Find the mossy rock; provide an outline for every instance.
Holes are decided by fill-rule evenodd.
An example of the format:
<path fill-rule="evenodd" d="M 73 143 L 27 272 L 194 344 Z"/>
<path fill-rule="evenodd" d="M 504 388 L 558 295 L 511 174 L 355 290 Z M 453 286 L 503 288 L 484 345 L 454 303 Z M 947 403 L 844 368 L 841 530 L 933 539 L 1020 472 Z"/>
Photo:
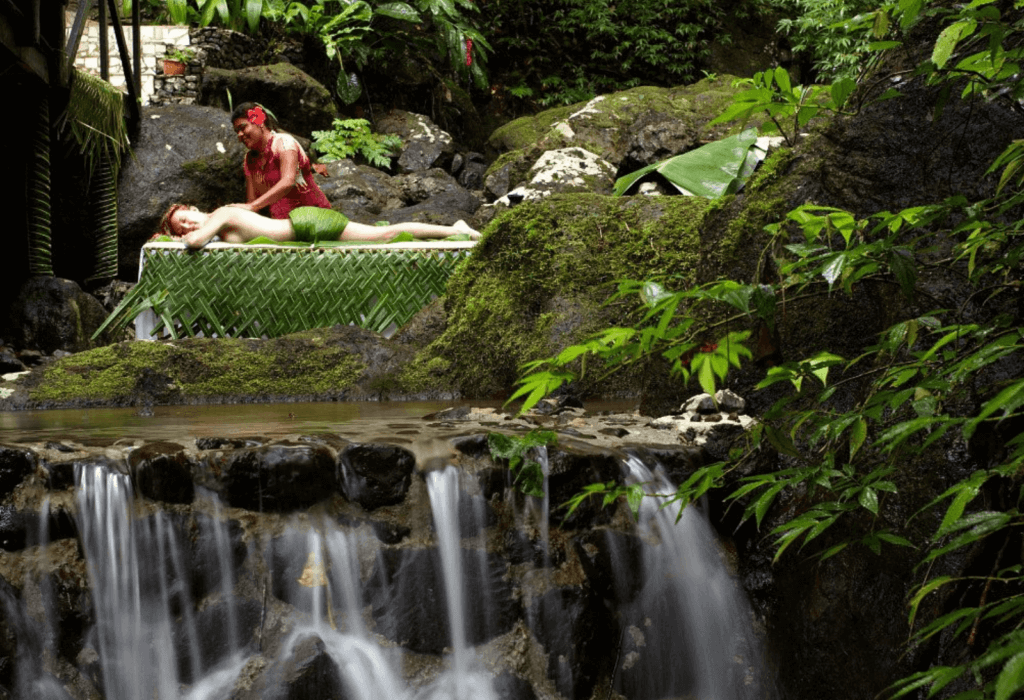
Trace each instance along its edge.
<path fill-rule="evenodd" d="M 705 218 L 716 206 L 708 199 L 693 197 L 611 197 L 589 194 L 565 194 L 522 204 L 498 217 L 487 229 L 487 234 L 470 259 L 450 278 L 446 300 L 447 322 L 443 332 L 399 373 L 399 386 L 412 393 L 448 387 L 468 396 L 506 395 L 519 375 L 523 363 L 548 356 L 606 326 L 635 322 L 636 300 L 606 304 L 619 279 L 667 278 L 677 287 L 714 279 L 722 261 L 744 256 L 750 269 L 756 268 L 746 230 L 724 231 L 713 241 L 705 236 Z M 630 380 L 580 386 L 582 393 L 627 393 Z"/>
<path fill-rule="evenodd" d="M 711 141 L 739 131 L 740 124 L 708 126 L 709 122 L 723 112 L 739 89 L 732 87 L 732 75 L 705 79 L 690 85 L 667 88 L 644 86 L 595 98 L 589 101 L 552 109 L 515 120 L 497 129 L 487 143 L 495 154 L 530 148 L 549 150 L 579 145 L 615 164 L 622 162 L 631 139 L 637 130 L 634 126 L 642 121 L 649 122 L 654 114 L 666 121 L 680 122 L 693 132 L 695 141 Z"/>
<path fill-rule="evenodd" d="M 369 395 L 371 384 L 379 383 L 376 376 L 394 356 L 379 346 L 379 335 L 353 326 L 338 327 L 306 331 L 270 340 L 197 338 L 171 342 L 129 341 L 80 353 L 59 360 L 18 383 L 14 395 L 4 401 L 5 408 L 45 408 L 61 406 L 118 406 L 297 400 L 339 400 L 377 398 Z"/>

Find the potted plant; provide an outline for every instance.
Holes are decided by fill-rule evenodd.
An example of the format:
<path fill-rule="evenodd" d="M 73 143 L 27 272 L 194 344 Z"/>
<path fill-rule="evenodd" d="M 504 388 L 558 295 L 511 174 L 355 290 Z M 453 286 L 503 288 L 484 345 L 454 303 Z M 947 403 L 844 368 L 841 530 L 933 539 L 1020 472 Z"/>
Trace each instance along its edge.
<path fill-rule="evenodd" d="M 195 51 L 191 49 L 180 49 L 176 48 L 167 52 L 163 60 L 164 75 L 184 75 L 186 64 L 192 60 L 195 55 Z"/>

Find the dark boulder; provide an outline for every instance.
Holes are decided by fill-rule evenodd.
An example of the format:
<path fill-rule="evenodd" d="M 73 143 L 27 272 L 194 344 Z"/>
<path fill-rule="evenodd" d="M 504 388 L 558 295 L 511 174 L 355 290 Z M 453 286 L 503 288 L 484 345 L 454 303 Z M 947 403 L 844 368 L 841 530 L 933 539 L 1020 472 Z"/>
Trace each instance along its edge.
<path fill-rule="evenodd" d="M 530 630 L 548 653 L 548 674 L 559 693 L 566 697 L 581 698 L 590 696 L 600 672 L 611 664 L 615 641 L 614 636 L 607 633 L 612 626 L 602 617 L 604 608 L 579 587 L 554 588 L 530 603 L 527 616 Z"/>
<path fill-rule="evenodd" d="M 222 485 L 225 499 L 233 506 L 258 511 L 290 511 L 308 506 L 332 496 L 336 491 L 336 476 L 334 460 L 329 449 L 320 445 L 286 446 L 275 445 L 239 450 L 214 456 L 210 458 L 222 475 Z"/>
<path fill-rule="evenodd" d="M 273 113 L 281 129 L 309 140 L 313 130 L 331 130 L 333 120 L 337 114 L 330 92 L 320 83 L 296 66 L 289 63 L 278 63 L 234 70 L 207 68 L 204 72 L 202 84 L 197 100 L 198 104 L 228 110 L 228 90 L 235 106 L 248 101 L 259 102 Z"/>
<path fill-rule="evenodd" d="M 169 105 L 160 107 L 143 108 L 140 132 L 133 146 L 133 158 L 127 159 L 118 186 L 118 224 L 120 232 L 119 269 L 121 278 L 135 280 L 138 275 L 139 249 L 154 233 L 164 212 L 171 203 L 184 202 L 209 212 L 221 205 L 244 201 L 245 187 L 242 163 L 245 151 L 232 130 L 229 113 L 220 109 L 190 105 Z"/>
<path fill-rule="evenodd" d="M 131 452 L 128 458 L 130 470 L 136 487 L 142 495 L 153 500 L 169 503 L 191 503 L 195 494 L 193 475 L 195 468 L 194 461 L 185 452 L 183 447 L 176 443 L 158 442 L 145 445 Z"/>
<path fill-rule="evenodd" d="M 452 642 L 440 555 L 436 549 L 386 549 L 380 555 L 366 590 L 378 633 L 414 651 L 440 655 Z M 497 556 L 460 548 L 463 591 L 472 593 L 464 596 L 467 644 L 481 644 L 512 629 L 520 608 L 513 596 L 505 562 Z"/>
<path fill-rule="evenodd" d="M 28 347 L 51 353 L 60 350 L 72 352 L 79 352 L 114 340 L 107 332 L 96 341 L 91 340 L 91 336 L 106 318 L 107 312 L 97 299 L 81 289 L 76 282 L 60 278 L 39 276 L 31 278 L 23 284 L 8 311 L 12 343 L 20 347 Z"/>
<path fill-rule="evenodd" d="M 415 466 L 415 456 L 406 449 L 392 445 L 376 444 L 353 444 L 343 450 L 338 457 L 338 478 L 343 493 L 347 499 L 358 503 L 368 511 L 382 506 L 400 503 L 404 498 L 411 484 L 411 479 Z"/>
<path fill-rule="evenodd" d="M 4 445 L 0 445 L 0 499 L 5 498 L 21 483 L 23 479 L 33 472 L 39 460 L 35 452 L 29 449 Z"/>

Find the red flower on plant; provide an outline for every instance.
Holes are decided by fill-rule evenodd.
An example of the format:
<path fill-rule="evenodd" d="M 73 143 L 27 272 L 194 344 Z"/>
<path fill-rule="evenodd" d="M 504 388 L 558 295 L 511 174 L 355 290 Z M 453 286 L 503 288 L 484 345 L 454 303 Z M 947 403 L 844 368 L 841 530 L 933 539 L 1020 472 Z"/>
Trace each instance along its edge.
<path fill-rule="evenodd" d="M 466 41 L 466 65 L 469 66 L 472 64 L 472 58 L 471 54 L 473 43 L 471 39 L 467 38 Z"/>
<path fill-rule="evenodd" d="M 709 353 L 713 352 L 717 349 L 718 345 L 714 343 L 703 344 L 698 350 L 703 353 Z"/>
<path fill-rule="evenodd" d="M 262 126 L 265 122 L 266 118 L 266 114 L 261 107 L 257 105 L 257 106 L 248 110 L 247 117 L 249 122 L 258 126 Z"/>

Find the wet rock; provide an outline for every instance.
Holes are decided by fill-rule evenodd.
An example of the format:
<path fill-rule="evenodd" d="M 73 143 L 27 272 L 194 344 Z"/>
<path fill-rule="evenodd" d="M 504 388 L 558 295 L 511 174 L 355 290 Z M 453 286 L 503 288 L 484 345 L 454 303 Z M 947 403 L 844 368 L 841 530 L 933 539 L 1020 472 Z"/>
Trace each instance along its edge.
<path fill-rule="evenodd" d="M 610 661 L 615 638 L 607 634 L 608 622 L 602 618 L 603 605 L 597 604 L 579 587 L 554 588 L 533 601 L 528 610 L 528 624 L 531 631 L 546 651 L 548 660 L 547 674 L 559 692 L 566 697 L 590 697 L 600 672 Z"/>
<path fill-rule="evenodd" d="M 114 461 L 103 455 L 91 455 L 84 458 L 61 462 L 51 463 L 44 462 L 43 466 L 47 474 L 48 488 L 52 490 L 61 490 L 69 488 L 75 485 L 76 464 L 86 468 L 92 466 L 98 466 L 110 471 L 117 471 L 117 466 Z"/>
<path fill-rule="evenodd" d="M 536 700 L 537 696 L 535 691 L 528 681 L 509 672 L 505 672 L 496 676 L 493 681 L 493 688 L 499 700 Z"/>
<path fill-rule="evenodd" d="M 391 110 L 377 119 L 374 125 L 376 132 L 383 134 L 394 134 L 400 136 L 403 142 L 402 151 L 397 162 L 400 171 L 405 173 L 423 171 L 432 168 L 450 169 L 455 153 L 452 137 L 426 116 L 398 110 Z"/>
<path fill-rule="evenodd" d="M 404 498 L 411 484 L 411 479 L 415 466 L 415 456 L 407 450 L 393 445 L 375 444 L 354 444 L 342 451 L 337 459 L 338 481 L 346 498 L 359 504 L 367 510 L 373 510 L 382 506 L 400 503 Z"/>
<path fill-rule="evenodd" d="M 96 342 L 90 338 L 103 322 L 108 314 L 97 299 L 83 290 L 74 281 L 52 277 L 37 276 L 30 279 L 23 284 L 8 311 L 13 343 L 18 346 L 33 348 L 49 353 L 59 350 L 78 352 L 113 341 L 112 337 L 106 331 Z"/>
<path fill-rule="evenodd" d="M 0 548 L 10 552 L 22 550 L 26 547 L 28 539 L 28 531 L 31 526 L 31 515 L 20 511 L 11 505 L 1 505 L 0 510 Z"/>
<path fill-rule="evenodd" d="M 632 601 L 639 593 L 644 583 L 642 575 L 642 543 L 637 535 L 603 528 L 587 532 L 573 539 L 572 545 L 579 559 L 592 591 L 607 600 L 625 603 Z"/>
<path fill-rule="evenodd" d="M 423 653 L 440 654 L 451 644 L 451 638 L 440 556 L 436 549 L 387 549 L 380 554 L 366 591 L 378 632 L 412 650 Z M 478 645 L 510 630 L 520 609 L 513 597 L 505 562 L 495 555 L 460 548 L 463 591 L 490 591 L 490 596 L 464 595 L 466 635 L 467 644 Z"/>
<path fill-rule="evenodd" d="M 350 696 L 345 687 L 342 675 L 323 642 L 318 636 L 310 634 L 294 644 L 289 655 L 269 671 L 273 682 L 261 695 L 262 700 L 347 700 Z"/>
<path fill-rule="evenodd" d="M 187 535 L 191 577 L 190 584 L 193 597 L 197 601 L 223 588 L 225 576 L 230 576 L 235 583 L 238 579 L 238 574 L 248 553 L 248 548 L 244 540 L 243 530 L 239 522 L 233 519 L 219 521 L 203 513 L 196 513 Z"/>
<path fill-rule="evenodd" d="M 191 503 L 195 494 L 193 475 L 195 468 L 195 461 L 186 454 L 182 446 L 176 443 L 158 442 L 145 445 L 131 452 L 128 457 L 129 467 L 136 487 L 142 495 L 150 499 L 170 503 Z"/>
<path fill-rule="evenodd" d="M 13 351 L 10 347 L 0 347 L 0 374 L 7 374 L 25 371 L 26 367 Z"/>
<path fill-rule="evenodd" d="M 551 503 L 558 504 L 567 502 L 587 485 L 599 482 L 620 481 L 622 476 L 621 468 L 616 459 L 607 453 L 587 453 L 560 448 L 548 449 L 549 472 L 548 485 Z M 556 509 L 551 514 L 551 522 L 567 528 L 575 528 L 591 526 L 607 522 L 613 513 L 612 509 L 601 507 L 600 499 L 591 498 L 586 500 L 569 516 L 564 509 Z"/>
<path fill-rule="evenodd" d="M 39 460 L 35 452 L 29 449 L 0 445 L 0 499 L 6 498 L 27 476 L 33 472 Z"/>
<path fill-rule="evenodd" d="M 257 437 L 245 438 L 235 438 L 207 437 L 205 438 L 197 438 L 195 442 L 196 449 L 201 450 L 230 449 L 237 449 L 260 446 L 266 441 L 262 438 Z"/>
<path fill-rule="evenodd" d="M 384 521 L 372 520 L 370 524 L 375 537 L 383 543 L 391 545 L 398 544 L 405 539 L 411 534 L 411 529 L 407 526 L 396 523 Z"/>
<path fill-rule="evenodd" d="M 209 457 L 212 466 L 222 474 L 222 486 L 226 500 L 233 506 L 258 511 L 289 511 L 309 506 L 336 493 L 337 479 L 333 456 L 327 448 L 322 446 L 270 446 L 244 449 Z"/>
<path fill-rule="evenodd" d="M 234 609 L 229 611 L 226 602 L 217 601 L 201 609 L 195 616 L 195 627 L 198 646 L 195 650 L 195 663 L 191 659 L 191 647 L 194 643 L 185 632 L 185 626 L 178 627 L 174 642 L 177 653 L 180 680 L 184 683 L 192 683 L 197 677 L 196 670 L 201 675 L 225 661 L 240 649 L 252 648 L 254 638 L 259 628 L 262 616 L 262 605 L 258 602 L 244 597 L 234 602 Z M 234 630 L 230 627 L 233 620 Z"/>

